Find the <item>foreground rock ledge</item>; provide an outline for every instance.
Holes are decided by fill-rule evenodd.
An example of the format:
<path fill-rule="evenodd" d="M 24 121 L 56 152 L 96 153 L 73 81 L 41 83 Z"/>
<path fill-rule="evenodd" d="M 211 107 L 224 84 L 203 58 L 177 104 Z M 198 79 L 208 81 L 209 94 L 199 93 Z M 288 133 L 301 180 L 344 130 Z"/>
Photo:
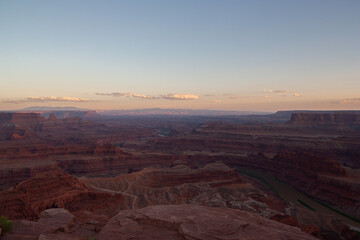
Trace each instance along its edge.
<path fill-rule="evenodd" d="M 137 240 L 148 240 L 152 239 L 173 240 L 182 240 L 186 239 L 197 240 L 208 240 L 263 239 L 292 239 L 296 240 L 303 239 L 316 239 L 311 236 L 303 232 L 298 228 L 286 225 L 270 220 L 265 219 L 247 212 L 232 209 L 218 208 L 213 208 L 195 205 L 164 205 L 150 206 L 142 209 L 121 211 L 119 214 L 112 218 L 96 237 L 97 240 L 124 240 L 128 239 Z"/>

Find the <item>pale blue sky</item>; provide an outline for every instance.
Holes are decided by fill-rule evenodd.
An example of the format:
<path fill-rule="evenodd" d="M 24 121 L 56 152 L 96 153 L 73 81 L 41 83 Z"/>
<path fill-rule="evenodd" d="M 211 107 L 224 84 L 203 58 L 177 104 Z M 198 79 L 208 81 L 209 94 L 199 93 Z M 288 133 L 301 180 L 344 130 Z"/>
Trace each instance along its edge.
<path fill-rule="evenodd" d="M 158 107 L 173 107 L 248 110 L 308 109 L 312 108 L 333 109 L 360 109 L 360 0 L 306 0 L 220 1 L 202 0 L 106 1 L 54 0 L 34 1 L 0 0 L 0 109 L 13 109 L 34 105 L 66 106 L 70 105 L 98 109 L 116 109 Z M 102 92 L 109 95 L 95 95 Z"/>

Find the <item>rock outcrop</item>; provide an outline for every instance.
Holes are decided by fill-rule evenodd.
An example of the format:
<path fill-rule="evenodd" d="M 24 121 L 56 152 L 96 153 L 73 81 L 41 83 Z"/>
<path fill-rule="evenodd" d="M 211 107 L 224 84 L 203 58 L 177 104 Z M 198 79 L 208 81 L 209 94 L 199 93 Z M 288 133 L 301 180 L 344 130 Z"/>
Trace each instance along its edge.
<path fill-rule="evenodd" d="M 80 239 L 85 240 L 85 238 L 70 235 L 70 228 L 75 227 L 75 216 L 65 209 L 58 208 L 56 209 L 48 209 L 40 213 L 40 219 L 36 222 L 31 221 L 27 220 L 15 220 L 13 224 L 13 228 L 11 232 L 7 235 L 2 238 L 5 240 L 12 240 L 31 239 L 35 240 L 40 239 L 74 239 L 78 240 Z"/>
<path fill-rule="evenodd" d="M 42 173 L 34 177 L 19 184 L 12 188 L 4 190 L 0 192 L 0 213 L 11 219 L 27 219 L 34 220 L 39 218 L 40 212 L 49 208 L 65 208 L 71 211 L 87 210 L 90 211 L 102 211 L 107 212 L 107 208 L 117 208 L 113 206 L 121 205 L 123 198 L 120 194 L 113 195 L 108 193 L 100 193 L 89 190 L 86 186 L 70 175 L 59 171 Z"/>
<path fill-rule="evenodd" d="M 156 239 L 169 240 L 182 239 L 205 240 L 254 239 L 316 239 L 301 230 L 298 227 L 290 226 L 274 221 L 265 219 L 250 213 L 243 211 L 224 208 L 214 208 L 195 205 L 159 205 L 157 206 L 152 206 L 137 210 L 126 210 L 122 211 L 109 220 L 103 218 L 99 215 L 88 216 L 87 224 L 83 222 L 82 217 L 78 215 L 74 215 L 65 209 L 48 209 L 40 213 L 40 219 L 36 222 L 25 220 L 13 220 L 13 230 L 1 239 L 8 240 L 63 240 L 67 239 L 72 240 L 83 240 L 91 238 L 100 240 L 137 239 Z M 98 221 L 104 221 L 100 230 L 90 226 L 98 225 Z"/>
<path fill-rule="evenodd" d="M 42 124 L 46 122 L 45 118 L 36 113 L 0 113 L 0 140 L 15 140 L 22 139 L 26 137 L 30 137 L 33 136 L 32 132 L 40 129 Z"/>
<path fill-rule="evenodd" d="M 298 228 L 289 226 L 270 220 L 265 219 L 244 211 L 229 209 L 215 208 L 193 205 L 159 205 L 157 206 L 152 206 L 137 210 L 122 211 L 112 219 L 108 223 L 96 237 L 97 240 L 138 239 L 154 239 L 173 240 L 177 239 L 210 240 L 249 239 L 284 239 L 297 239 L 316 239 L 309 235 L 303 232 Z"/>

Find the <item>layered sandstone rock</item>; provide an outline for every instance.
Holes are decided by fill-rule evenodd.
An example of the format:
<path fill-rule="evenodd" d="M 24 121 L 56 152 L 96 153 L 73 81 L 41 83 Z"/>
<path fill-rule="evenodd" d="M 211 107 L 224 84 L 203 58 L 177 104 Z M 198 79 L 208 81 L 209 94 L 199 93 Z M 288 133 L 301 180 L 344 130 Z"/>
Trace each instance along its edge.
<path fill-rule="evenodd" d="M 186 183 L 209 182 L 219 183 L 221 185 L 223 181 L 232 183 L 238 181 L 238 176 L 235 170 L 230 168 L 221 162 L 215 162 L 207 165 L 202 168 L 196 169 L 191 169 L 188 167 L 180 165 L 172 168 L 161 168 L 157 169 L 151 168 L 146 169 L 141 172 L 134 173 L 136 180 L 136 184 L 149 187 L 155 188 L 164 187 L 168 187 L 180 185 Z"/>
<path fill-rule="evenodd" d="M 110 144 L 101 144 L 103 145 L 98 145 L 94 148 L 93 153 L 95 155 L 101 156 L 114 155 L 120 155 L 122 153 L 121 149 L 114 145 Z"/>
<path fill-rule="evenodd" d="M 155 166 L 171 166 L 173 162 L 173 155 L 158 154 L 130 154 L 121 150 L 120 148 L 110 144 L 99 144 L 90 146 L 74 145 L 65 145 L 53 147 L 41 144 L 36 147 L 27 147 L 21 148 L 17 147 L 9 148 L 3 151 L 0 148 L 0 156 L 15 156 L 11 158 L 0 159 L 0 190 L 7 188 L 35 176 L 35 174 L 49 170 L 61 169 L 66 172 L 78 176 L 87 176 L 91 177 L 110 176 L 127 173 L 131 170 L 140 170 L 146 167 Z"/>
<path fill-rule="evenodd" d="M 40 115 L 41 114 L 35 113 L 0 113 L 0 124 L 8 123 L 23 124 L 33 124 L 40 123 L 45 121 L 45 118 Z"/>
<path fill-rule="evenodd" d="M 288 169 L 295 169 L 303 171 L 307 171 L 337 176 L 345 176 L 346 172 L 344 168 L 337 162 L 330 158 L 322 156 L 315 155 L 299 152 L 298 153 L 282 151 L 277 154 L 274 158 L 274 163 L 277 168 Z"/>
<path fill-rule="evenodd" d="M 46 120 L 45 118 L 36 113 L 0 113 L 0 140 L 16 140 L 30 137 L 34 137 L 31 131 L 35 131 L 41 128 L 41 126 Z"/>
<path fill-rule="evenodd" d="M 291 119 L 288 123 L 297 124 L 331 124 L 352 125 L 359 125 L 360 123 L 360 113 L 345 112 L 327 113 L 308 113 L 305 112 L 301 113 L 292 113 L 291 115 Z"/>
<path fill-rule="evenodd" d="M 224 164 L 220 162 L 216 162 L 197 169 L 192 169 L 186 166 L 181 165 L 170 168 L 149 168 L 126 175 L 122 175 L 112 178 L 82 178 L 81 181 L 85 183 L 90 189 L 106 192 L 121 193 L 128 202 L 128 209 L 136 209 L 145 207 L 150 205 L 167 204 L 181 204 L 188 203 L 216 207 L 226 207 L 245 210 L 251 212 L 267 217 L 283 212 L 288 205 L 274 194 L 266 192 L 260 189 L 258 185 L 253 181 L 244 177 L 239 177 L 235 170 L 228 167 Z"/>
<path fill-rule="evenodd" d="M 72 211 L 84 210 L 97 211 L 105 210 L 121 204 L 123 198 L 120 194 L 114 195 L 114 196 L 108 193 L 99 193 L 88 190 L 86 186 L 70 175 L 57 171 L 55 172 L 47 172 L 37 175 L 33 178 L 20 183 L 14 187 L 0 192 L 0 212 L 11 219 L 37 219 L 41 211 L 50 208 L 65 208 Z"/>
<path fill-rule="evenodd" d="M 313 237 L 301 231 L 300 229 L 262 218 L 246 212 L 232 209 L 215 208 L 193 205 L 159 205 L 157 206 L 152 206 L 137 210 L 122 211 L 109 222 L 96 237 L 98 240 L 137 239 L 161 239 L 166 240 L 185 239 L 202 240 L 249 239 L 297 239 L 313 239 Z"/>
<path fill-rule="evenodd" d="M 254 156 L 250 156 L 248 160 L 242 163 L 245 167 L 258 169 L 271 173 L 277 177 L 310 196 L 314 197 L 345 213 L 360 220 L 360 177 L 357 171 L 349 169 L 347 170 L 330 158 L 303 153 L 286 152 L 282 152 L 270 159 L 262 154 Z"/>
<path fill-rule="evenodd" d="M 20 161 L 15 165 L 17 166 L 12 166 L 9 164 L 5 167 L 1 167 L 0 170 L 0 180 L 1 184 L 0 187 L 0 191 L 10 187 L 16 185 L 21 182 L 29 179 L 41 173 L 49 171 L 58 171 L 59 169 L 56 163 L 48 162 L 41 162 L 29 164 Z"/>

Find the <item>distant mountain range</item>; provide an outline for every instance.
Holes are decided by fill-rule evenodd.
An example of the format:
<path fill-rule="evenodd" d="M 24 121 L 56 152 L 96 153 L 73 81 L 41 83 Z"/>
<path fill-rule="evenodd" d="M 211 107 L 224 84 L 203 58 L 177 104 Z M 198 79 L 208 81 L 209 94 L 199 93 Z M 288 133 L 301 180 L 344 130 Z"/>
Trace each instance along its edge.
<path fill-rule="evenodd" d="M 59 107 L 41 106 L 30 106 L 32 107 L 28 107 L 17 111 L 91 111 L 91 109 L 82 108 L 72 107 Z"/>
<path fill-rule="evenodd" d="M 150 109 L 143 109 L 121 110 L 96 110 L 97 114 L 104 115 L 116 116 L 131 115 L 163 115 L 186 116 L 215 116 L 236 115 L 238 116 L 243 115 L 257 115 L 272 114 L 268 112 L 245 111 L 235 111 L 217 110 L 199 109 L 201 110 L 187 109 L 168 109 L 152 108 Z"/>
<path fill-rule="evenodd" d="M 244 111 L 218 110 L 201 109 L 197 110 L 193 109 L 165 109 L 157 108 L 141 109 L 119 110 L 93 110 L 84 108 L 70 107 L 61 107 L 39 106 L 32 106 L 20 110 L 12 111 L 11 112 L 25 112 L 29 111 L 38 112 L 43 112 L 42 114 L 48 115 L 50 112 L 54 112 L 57 117 L 63 118 L 60 112 L 66 113 L 66 116 L 74 116 L 77 114 L 84 115 L 88 114 L 84 112 L 92 112 L 92 117 L 101 116 L 105 117 L 108 116 L 137 116 L 156 115 L 179 116 L 199 116 L 210 117 L 233 116 L 239 116 L 250 117 L 258 119 L 265 118 L 281 120 L 290 120 L 292 113 L 322 113 L 320 114 L 330 113 L 328 114 L 347 112 L 358 113 L 360 112 L 355 110 L 339 111 L 324 111 L 320 110 L 316 111 L 312 110 L 296 110 L 272 112 Z M 83 112 L 81 113 L 74 113 L 76 112 Z"/>
<path fill-rule="evenodd" d="M 191 109 L 170 109 L 152 108 L 147 109 L 142 109 L 120 110 L 96 110 L 96 113 L 103 116 L 124 116 L 128 115 L 132 116 L 141 115 L 163 115 L 186 116 L 215 116 L 234 115 L 238 116 L 243 115 L 257 115 L 272 114 L 269 112 L 245 111 L 216 110 L 201 109 L 197 110 Z M 72 107 L 61 107 L 39 106 L 32 106 L 22 109 L 16 111 L 20 111 L 18 112 L 25 111 L 52 112 L 69 111 L 94 111 L 91 109 Z"/>

